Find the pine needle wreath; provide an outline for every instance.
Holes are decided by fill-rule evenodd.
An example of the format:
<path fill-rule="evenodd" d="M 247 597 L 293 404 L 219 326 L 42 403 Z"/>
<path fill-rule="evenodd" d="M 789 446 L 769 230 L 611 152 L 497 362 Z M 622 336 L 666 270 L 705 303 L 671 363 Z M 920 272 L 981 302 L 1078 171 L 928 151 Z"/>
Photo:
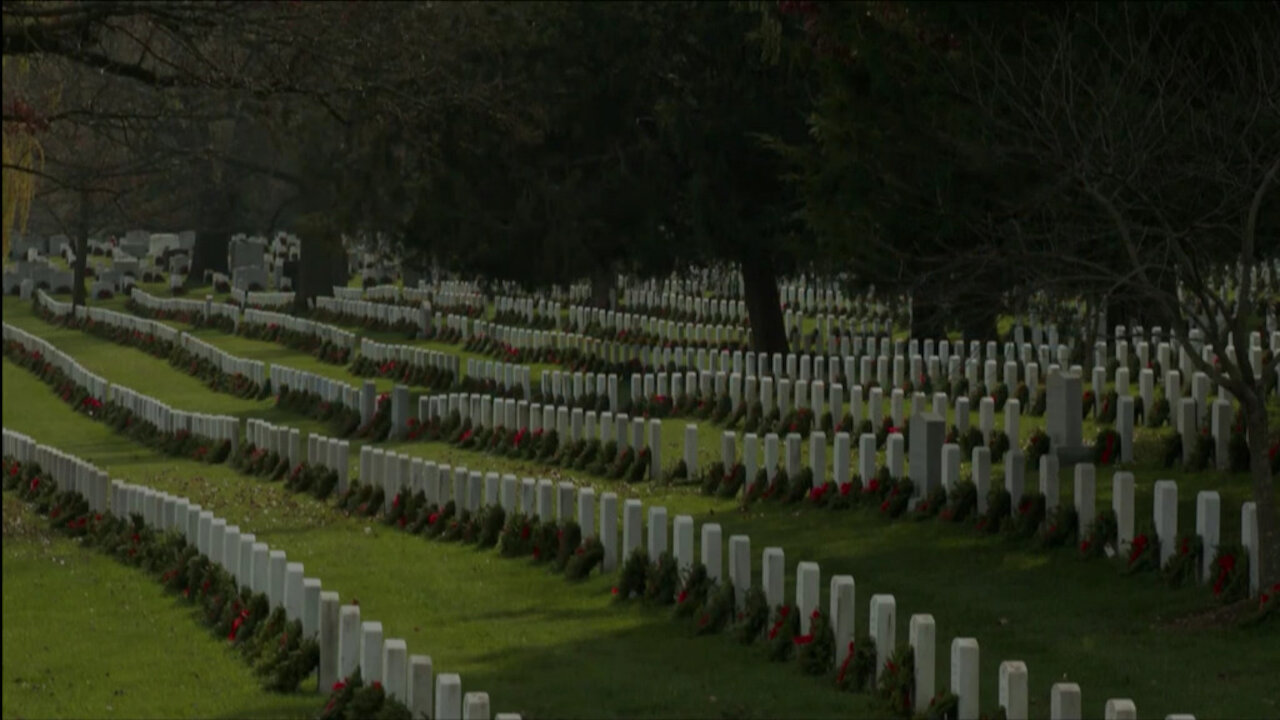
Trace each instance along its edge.
<path fill-rule="evenodd" d="M 761 638 L 769 621 L 770 611 L 767 600 L 762 589 L 752 586 L 745 592 L 744 607 L 736 616 L 733 626 L 733 634 L 740 643 L 745 645 L 754 643 Z"/>
<path fill-rule="evenodd" d="M 1078 533 L 1079 516 L 1074 505 L 1060 505 L 1046 515 L 1045 520 L 1036 536 L 1036 546 L 1042 549 L 1063 546 L 1073 542 Z"/>
<path fill-rule="evenodd" d="M 872 687 L 875 677 L 877 658 L 875 643 L 870 636 L 866 635 L 849 644 L 843 653 L 843 659 L 838 667 L 835 682 L 837 689 L 846 692 L 863 692 Z"/>
<path fill-rule="evenodd" d="M 735 463 L 723 477 L 716 493 L 719 498 L 731 499 L 736 497 L 744 484 L 746 479 L 746 471 L 744 466 L 740 463 Z"/>
<path fill-rule="evenodd" d="M 857 505 L 861 496 L 862 484 L 858 476 L 854 475 L 849 481 L 837 486 L 830 492 L 823 495 L 829 495 L 829 499 L 825 498 L 827 507 L 833 510 L 844 510 L 849 509 Z"/>
<path fill-rule="evenodd" d="M 928 495 L 919 502 L 911 513 L 914 520 L 926 520 L 935 518 L 947 504 L 947 494 L 945 489 L 941 487 L 937 487 L 930 491 Z"/>
<path fill-rule="evenodd" d="M 804 500 L 813 486 L 813 472 L 811 468 L 807 467 L 803 467 L 797 472 L 796 476 L 790 484 L 787 497 L 788 503 L 795 503 Z"/>
<path fill-rule="evenodd" d="M 1005 488 L 997 488 L 990 491 L 988 495 L 988 509 L 986 513 L 979 517 L 975 526 L 978 531 L 987 534 L 997 533 L 1005 523 L 1009 522 L 1011 518 L 1011 495 Z"/>
<path fill-rule="evenodd" d="M 1041 429 L 1038 428 L 1032 432 L 1024 446 L 1024 451 L 1027 461 L 1029 467 L 1035 468 L 1039 469 L 1039 462 L 1042 457 L 1050 452 L 1051 445 L 1049 436 Z"/>
<path fill-rule="evenodd" d="M 882 516 L 892 519 L 896 519 L 905 513 L 914 492 L 914 484 L 911 480 L 904 478 L 894 483 L 890 489 L 887 496 L 881 503 L 879 511 Z"/>
<path fill-rule="evenodd" d="M 833 630 L 827 617 L 815 609 L 811 614 L 809 632 L 795 637 L 793 641 L 796 646 L 796 657 L 802 672 L 807 675 L 820 676 L 831 670 L 834 660 L 835 642 Z"/>
<path fill-rule="evenodd" d="M 990 453 L 990 459 L 992 464 L 997 464 L 1001 462 L 1006 454 L 1011 448 L 1010 440 L 1007 434 L 1002 431 L 994 431 L 988 446 Z"/>
<path fill-rule="evenodd" d="M 1044 494 L 1036 492 L 1023 495 L 1012 515 L 1012 520 L 1008 529 L 1010 534 L 1015 538 L 1024 539 L 1033 537 L 1040 529 L 1045 517 L 1047 500 Z"/>
<path fill-rule="evenodd" d="M 707 600 L 707 596 L 712 583 L 708 575 L 706 566 L 701 563 L 694 563 L 685 575 L 675 601 L 675 606 L 673 614 L 676 618 L 689 618 L 702 609 Z"/>
<path fill-rule="evenodd" d="M 762 498 L 771 499 L 775 501 L 785 501 L 790 494 L 790 481 L 785 470 L 781 468 L 777 468 L 772 482 L 762 495 Z"/>
<path fill-rule="evenodd" d="M 661 554 L 656 563 L 651 564 L 647 569 L 644 597 L 647 602 L 660 605 L 669 605 L 675 602 L 679 581 L 679 572 L 677 562 L 669 550 Z"/>
<path fill-rule="evenodd" d="M 959 699 L 957 695 L 947 690 L 942 690 L 930 700 L 926 707 L 917 711 L 917 717 L 926 720 L 952 720 L 957 717 L 959 705 Z"/>
<path fill-rule="evenodd" d="M 1097 514 L 1082 538 L 1079 545 L 1079 549 L 1082 556 L 1088 558 L 1096 558 L 1105 557 L 1107 547 L 1116 547 L 1118 543 L 1118 521 L 1114 510 L 1108 509 Z"/>
<path fill-rule="evenodd" d="M 527 515 L 520 512 L 514 512 L 507 516 L 497 543 L 498 550 L 500 555 L 507 558 L 526 556 L 531 552 L 533 547 L 532 526 Z"/>
<path fill-rule="evenodd" d="M 766 469 L 760 468 L 757 472 L 754 480 L 748 487 L 744 495 L 742 505 L 745 509 L 761 498 L 769 487 L 768 473 Z"/>
<path fill-rule="evenodd" d="M 766 636 L 767 648 L 766 652 L 768 660 L 772 662 L 783 662 L 791 659 L 795 648 L 794 638 L 799 634 L 800 620 L 798 611 L 792 606 L 782 605 L 776 608 Z"/>
<path fill-rule="evenodd" d="M 686 464 L 684 460 L 680 458 L 674 466 L 664 473 L 664 481 L 670 483 L 687 479 L 689 472 Z"/>
<path fill-rule="evenodd" d="M 1241 623 L 1241 627 L 1247 628 L 1261 625 L 1275 616 L 1280 605 L 1280 583 L 1275 583 L 1271 588 L 1260 593 L 1257 611 L 1251 616 L 1244 619 Z"/>
<path fill-rule="evenodd" d="M 1147 428 L 1159 428 L 1169 423 L 1171 410 L 1169 401 L 1161 395 L 1153 401 L 1151 410 L 1147 418 Z"/>
<path fill-rule="evenodd" d="M 398 521 L 405 516 L 409 496 L 405 489 L 402 489 L 393 496 L 391 506 L 383 515 L 381 519 L 382 523 L 389 526 L 393 526 L 397 525 L 404 526 Z"/>
<path fill-rule="evenodd" d="M 555 559 L 558 551 L 560 530 L 557 524 L 553 521 L 537 522 L 532 529 L 531 534 L 533 542 L 531 553 L 532 560 L 536 564 L 549 562 Z"/>
<path fill-rule="evenodd" d="M 994 402 L 994 410 L 998 413 L 1003 410 L 1010 396 L 1010 392 L 1008 387 L 1005 383 L 1001 382 L 996 384 L 991 396 Z"/>
<path fill-rule="evenodd" d="M 577 522 L 570 520 L 565 522 L 557 534 L 557 548 L 552 568 L 552 572 L 560 573 L 564 571 L 573 554 L 582 544 L 582 532 L 581 527 Z"/>
<path fill-rule="evenodd" d="M 456 505 L 454 501 L 450 500 L 438 512 L 428 515 L 427 525 L 423 533 L 429 538 L 443 539 L 444 535 L 453 524 L 456 513 Z"/>
<path fill-rule="evenodd" d="M 641 547 L 635 547 L 627 557 L 622 567 L 615 593 L 615 599 L 622 601 L 644 596 L 650 562 L 646 550 Z"/>
<path fill-rule="evenodd" d="M 346 678 L 333 684 L 329 691 L 329 699 L 319 716 L 319 720 L 338 720 L 348 717 L 346 711 L 354 698 L 356 692 L 361 688 L 363 684 L 359 668 L 357 667 L 352 676 Z"/>
<path fill-rule="evenodd" d="M 625 475 L 635 459 L 635 450 L 629 447 L 620 451 L 609 467 L 607 473 L 608 477 L 615 479 L 620 479 Z"/>
<path fill-rule="evenodd" d="M 565 570 L 565 575 L 568 580 L 577 581 L 585 579 L 589 576 L 593 569 L 602 563 L 605 555 L 605 549 L 601 541 L 595 536 L 590 536 L 577 548 L 567 564 Z"/>
<path fill-rule="evenodd" d="M 725 582 L 718 584 L 712 582 L 707 592 L 707 601 L 698 616 L 696 631 L 698 635 L 721 634 L 734 618 L 734 611 L 736 599 L 735 591 L 731 583 Z"/>
<path fill-rule="evenodd" d="M 940 520 L 951 522 L 961 522 L 967 519 L 977 509 L 977 487 L 971 480 L 963 480 L 956 483 L 948 495 L 946 507 L 940 511 L 938 516 Z"/>
<path fill-rule="evenodd" d="M 1103 394 L 1098 414 L 1097 422 L 1100 424 L 1113 424 L 1116 420 L 1118 400 L 1118 393 L 1114 390 L 1110 390 Z"/>
<path fill-rule="evenodd" d="M 1160 571 L 1160 541 L 1154 532 L 1136 534 L 1130 543 L 1127 564 L 1125 568 L 1126 574 L 1134 574 L 1145 571 Z"/>
<path fill-rule="evenodd" d="M 914 652 L 909 645 L 896 650 L 887 661 L 876 686 L 876 695 L 887 707 L 890 712 L 896 715 L 907 716 L 912 712 L 912 699 L 915 687 Z"/>
<path fill-rule="evenodd" d="M 1029 408 L 1030 390 L 1024 382 L 1019 382 L 1014 392 L 1014 396 L 1018 401 L 1023 413 L 1027 412 Z"/>
<path fill-rule="evenodd" d="M 711 496 L 715 495 L 725 474 L 724 466 L 721 461 L 714 461 L 703 468 L 700 483 L 702 496 Z"/>
<path fill-rule="evenodd" d="M 481 521 L 481 528 L 478 545 L 483 548 L 491 548 L 496 546 L 506 523 L 506 514 L 504 508 L 498 504 L 484 509 Z"/>
<path fill-rule="evenodd" d="M 471 519 L 469 511 L 464 510 L 458 517 L 440 521 L 446 523 L 443 532 L 439 535 L 439 539 L 443 542 L 456 542 L 462 540 L 466 526 L 470 523 Z"/>
<path fill-rule="evenodd" d="M 425 503 L 418 507 L 405 526 L 407 532 L 417 535 L 424 534 L 433 515 L 438 518 L 439 508 L 435 504 Z"/>
<path fill-rule="evenodd" d="M 647 478 L 652 458 L 651 451 L 647 447 L 640 450 L 636 455 L 634 460 L 627 469 L 625 477 L 626 481 L 633 484 L 641 482 Z"/>
<path fill-rule="evenodd" d="M 1175 553 L 1161 570 L 1170 588 L 1177 588 L 1194 582 L 1203 557 L 1204 550 L 1203 541 L 1199 535 L 1192 533 L 1180 533 L 1176 539 Z"/>
<path fill-rule="evenodd" d="M 986 442 L 980 429 L 970 424 L 965 431 L 960 436 L 960 441 L 962 457 L 971 457 L 973 448 L 982 447 Z"/>
<path fill-rule="evenodd" d="M 1228 605 L 1246 598 L 1249 592 L 1249 556 L 1241 544 L 1224 544 L 1218 546 L 1210 571 L 1213 578 L 1212 590 L 1215 598 L 1223 604 Z"/>

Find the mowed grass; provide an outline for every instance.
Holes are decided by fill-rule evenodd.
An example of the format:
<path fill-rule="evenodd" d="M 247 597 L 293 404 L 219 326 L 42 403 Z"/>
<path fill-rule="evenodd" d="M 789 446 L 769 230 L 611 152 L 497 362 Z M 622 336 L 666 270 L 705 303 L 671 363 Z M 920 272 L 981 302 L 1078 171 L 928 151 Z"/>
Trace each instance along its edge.
<path fill-rule="evenodd" d="M 35 377 L 5 360 L 4 424 L 110 469 L 111 475 L 186 496 L 304 564 L 306 576 L 320 578 L 325 588 L 339 592 L 344 604 L 359 599 L 363 618 L 383 622 L 385 636 L 406 638 L 411 652 L 431 655 L 437 672 L 461 672 L 465 689 L 490 692 L 494 710 L 519 712 L 531 718 L 564 717 L 803 717 L 874 716 L 874 711 L 865 697 L 842 695 L 799 676 L 795 668 L 780 669 L 726 641 L 692 639 L 685 625 L 673 623 L 665 611 L 610 603 L 611 578 L 599 576 L 577 586 L 520 560 L 501 560 L 495 553 L 462 546 L 428 542 L 366 520 L 344 518 L 317 501 L 287 493 L 280 485 L 248 480 L 224 466 L 211 466 L 158 456 L 112 434 L 107 428 L 62 406 Z"/>
<path fill-rule="evenodd" d="M 324 702 L 315 692 L 314 681 L 297 694 L 283 695 L 263 691 L 248 665 L 197 622 L 192 610 L 163 593 L 160 584 L 138 569 L 128 567 L 47 530 L 47 520 L 36 515 L 12 493 L 3 494 L 3 714 L 4 718 L 162 718 L 185 717 L 220 718 L 313 718 Z"/>
<path fill-rule="evenodd" d="M 162 322 L 240 356 L 274 363 L 272 350 L 284 350 L 285 354 L 293 352 L 278 344 L 229 335 L 214 328 L 196 328 L 177 321 L 169 320 Z M 467 360 L 494 361 L 491 356 L 462 350 L 462 345 L 408 338 L 402 333 L 368 329 L 354 322 L 341 321 L 330 324 L 353 333 L 359 337 L 383 343 L 411 346 L 459 356 L 461 373 L 466 376 Z M 342 367 L 320 362 L 316 358 L 299 355 L 297 359 L 305 362 L 305 366 L 287 361 L 291 367 L 306 370 L 351 383 L 358 383 L 364 380 L 351 375 Z M 118 296 L 108 300 L 89 299 L 91 304 L 127 313 L 127 297 Z M 542 371 L 557 370 L 558 366 L 547 364 L 528 364 L 535 384 L 540 378 Z M 213 293 L 208 286 L 190 290 L 188 298 L 202 298 Z M 141 286 L 149 293 L 157 297 L 170 297 L 168 289 Z M 380 392 L 391 388 L 392 380 L 375 377 Z M 229 301 L 230 295 L 213 295 L 216 302 Z M 70 296 L 59 296 L 59 300 L 67 300 Z M 244 343 L 231 342 L 238 339 Z M 485 317 L 493 316 L 490 311 Z"/>
<path fill-rule="evenodd" d="M 994 707 L 999 661 L 1021 659 L 1031 667 L 1032 713 L 1047 714 L 1048 686 L 1064 677 L 1083 685 L 1087 710 L 1110 697 L 1133 697 L 1146 715 L 1188 710 L 1203 716 L 1269 717 L 1277 712 L 1277 695 L 1265 679 L 1276 637 L 1275 627 L 1248 634 L 1229 629 L 1174 630 L 1167 620 L 1211 606 L 1203 587 L 1170 592 L 1153 576 L 1122 579 L 1110 564 L 1079 562 L 1069 550 L 1046 554 L 1029 552 L 1024 545 L 976 537 L 959 528 L 933 523 L 886 523 L 867 511 L 840 513 L 772 506 L 742 516 L 730 503 L 645 484 L 633 487 L 598 480 L 595 485 L 630 492 L 652 504 L 665 504 L 673 515 L 684 512 L 723 524 L 727 536 L 739 531 L 752 537 L 754 565 L 767 544 L 786 548 L 789 570 L 801 559 L 820 562 L 824 581 L 832 574 L 852 574 L 858 581 L 857 627 L 864 628 L 871 593 L 894 592 L 898 601 L 898 639 L 904 642 L 909 614 L 928 611 L 939 621 L 939 683 L 948 677 L 947 647 L 952 636 L 976 636 L 982 644 L 983 707 Z M 323 523 L 334 513 L 308 500 L 280 495 L 277 510 L 257 502 L 275 487 L 235 476 L 225 469 L 189 464 L 191 476 L 225 474 L 218 483 L 185 483 L 197 489 L 209 488 L 209 501 L 246 509 L 245 524 L 281 516 Z M 456 450 L 442 444 L 402 444 L 405 452 L 481 469 L 539 476 L 547 469 Z M 418 552 L 455 559 L 454 574 L 496 563 L 495 555 L 425 542 L 371 525 L 370 534 L 398 536 L 415 564 Z M 1143 489 L 1155 476 L 1175 477 L 1181 488 L 1203 483 L 1240 493 L 1240 480 L 1207 473 L 1194 475 L 1139 468 L 1138 526 L 1149 516 L 1150 502 Z M 594 581 L 581 590 L 529 570 L 562 592 L 586 592 L 600 609 L 609 580 Z M 1182 491 L 1181 527 L 1194 527 L 1194 492 Z M 820 696 L 830 694 L 789 668 L 779 674 Z M 103 444 L 122 444 L 105 429 L 58 406 L 67 416 L 104 433 Z M 1109 473 L 1099 472 L 1099 508 L 1108 505 Z M 1230 526 L 1239 506 L 1224 492 L 1224 524 Z M 695 654 L 723 643 L 702 640 L 689 650 Z M 124 352 L 118 347 L 98 340 L 100 353 Z M 848 713 L 859 699 L 838 698 Z M 667 463 L 678 457 L 678 448 L 663 451 Z M 484 601 L 467 606 L 473 614 L 484 612 Z M 541 656 L 534 651 L 506 649 L 515 655 Z M 310 574 L 331 581 L 305 560 Z M 550 715 L 570 712 L 552 702 Z M 520 568 L 521 562 L 497 562 L 502 568 Z M 168 387 L 159 374 L 155 394 Z M 677 438 L 684 421 L 668 421 L 674 427 Z M 1238 531 L 1224 528 L 1224 538 L 1238 537 Z M 793 578 L 787 577 L 788 598 L 793 597 Z M 1069 502 L 1070 480 L 1066 476 L 1064 494 Z M 178 465 L 173 460 L 157 458 L 156 463 Z M 794 706 L 779 713 L 799 715 Z M 725 709 L 707 705 L 710 715 Z M 634 618 L 649 615 L 631 608 Z M 649 714 L 616 710 L 619 715 Z M 12 367 L 6 363 L 7 388 Z"/>

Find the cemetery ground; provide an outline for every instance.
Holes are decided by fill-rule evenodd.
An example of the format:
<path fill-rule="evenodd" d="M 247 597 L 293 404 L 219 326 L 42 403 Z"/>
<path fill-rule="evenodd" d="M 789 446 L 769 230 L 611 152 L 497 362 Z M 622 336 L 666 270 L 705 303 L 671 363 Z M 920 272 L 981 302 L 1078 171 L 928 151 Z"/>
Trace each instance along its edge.
<path fill-rule="evenodd" d="M 10 493 L 3 496 L 3 693 L 5 718 L 78 717 L 159 718 L 185 717 L 238 718 L 299 717 L 315 713 L 315 697 L 308 694 L 283 695 L 264 691 L 251 671 L 217 639 L 210 636 L 186 608 L 174 603 L 154 581 L 102 554 L 78 547 L 77 543 L 49 530 L 48 521 Z"/>
<path fill-rule="evenodd" d="M 389 636 L 427 639 L 438 668 L 446 665 L 528 716 L 598 716 L 609 710 L 628 716 L 809 717 L 873 713 L 868 696 L 838 694 L 818 681 L 765 661 L 758 647 L 742 649 L 727 639 L 695 639 L 664 610 L 609 603 L 610 575 L 575 586 L 518 561 L 501 561 L 497 554 L 411 537 L 373 521 L 344 518 L 325 504 L 218 466 L 160 456 L 67 409 L 38 379 L 5 360 L 4 424 L 110 470 L 112 476 L 185 495 L 289 551 L 289 556 L 383 622 Z M 576 478 L 668 510 L 721 523 L 725 535 L 749 533 L 755 557 L 765 546 L 783 547 L 790 567 L 785 586 L 791 599 L 796 560 L 817 561 L 824 575 L 851 574 L 858 581 L 857 636 L 865 631 L 869 595 L 886 591 L 897 596 L 899 639 L 912 612 L 933 613 L 939 628 L 939 670 L 944 669 L 946 638 L 971 635 L 981 641 L 982 708 L 994 707 L 999 660 L 1018 657 L 1030 667 L 1032 716 L 1047 715 L 1047 684 L 1065 679 L 1081 684 L 1088 708 L 1108 697 L 1130 697 L 1153 716 L 1192 708 L 1203 717 L 1269 717 L 1280 709 L 1268 678 L 1279 634 L 1273 622 L 1251 633 L 1217 624 L 1181 622 L 1214 607 L 1203 586 L 1169 590 L 1155 573 L 1123 578 L 1111 563 L 1080 561 L 1072 548 L 1038 553 L 1023 543 L 978 536 L 966 528 L 935 522 L 887 522 L 865 508 L 844 512 L 763 503 L 744 516 L 731 501 L 702 497 L 695 488 L 609 481 L 583 476 Z M 34 317 L 27 304 L 5 298 L 4 320 L 50 340 L 91 370 L 181 408 L 256 417 L 309 431 L 309 420 L 278 411 L 267 401 L 245 401 L 214 393 L 165 362 L 77 331 L 56 328 Z M 1156 477 L 1179 481 L 1179 527 L 1193 527 L 1195 491 L 1216 488 L 1226 510 L 1247 497 L 1247 478 L 1153 468 L 1153 439 L 1140 430 L 1135 505 L 1142 526 Z M 452 448 L 444 443 L 384 443 L 383 448 L 470 468 L 545 477 L 548 468 Z M 236 354 L 285 364 L 353 382 L 347 371 L 273 344 L 207 331 L 200 337 Z M 685 420 L 663 422 L 663 459 L 678 459 Z M 719 430 L 708 422 L 698 425 L 704 459 L 714 457 Z M 1225 512 L 1221 537 L 1239 537 L 1238 513 Z M 1107 474 L 1099 471 L 1098 507 L 1110 506 Z M 1040 421 L 1023 417 L 1024 437 Z M 1086 421 L 1085 438 L 1097 431 Z"/>

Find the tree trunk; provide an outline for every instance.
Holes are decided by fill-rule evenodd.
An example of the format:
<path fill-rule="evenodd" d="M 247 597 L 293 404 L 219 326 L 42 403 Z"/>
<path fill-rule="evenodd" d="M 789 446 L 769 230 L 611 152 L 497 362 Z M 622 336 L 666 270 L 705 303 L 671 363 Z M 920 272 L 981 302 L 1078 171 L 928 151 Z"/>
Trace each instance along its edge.
<path fill-rule="evenodd" d="M 616 308 L 617 294 L 615 283 L 615 273 L 608 267 L 597 267 L 591 276 L 591 306 L 612 310 Z"/>
<path fill-rule="evenodd" d="M 89 199 L 87 193 L 82 191 L 79 198 L 78 219 L 72 243 L 75 259 L 73 266 L 72 301 L 73 309 L 86 304 L 86 289 L 85 284 L 88 250 L 89 218 L 90 210 L 88 205 Z"/>
<path fill-rule="evenodd" d="M 743 260 L 741 266 L 744 288 L 744 298 L 751 326 L 752 348 L 755 352 L 788 353 L 788 342 L 780 302 L 776 276 L 772 266 L 766 258 L 755 255 Z"/>
<path fill-rule="evenodd" d="M 214 230 L 197 232 L 195 245 L 192 252 L 191 267 L 189 277 L 194 278 L 201 285 L 204 281 L 204 271 L 220 272 L 225 274 L 229 273 L 227 254 L 230 237 L 225 231 Z"/>
<path fill-rule="evenodd" d="M 1259 587 L 1266 589 L 1280 582 L 1280 530 L 1277 526 L 1277 515 L 1269 452 L 1267 441 L 1269 434 L 1269 422 L 1265 406 L 1265 396 L 1257 395 L 1256 389 L 1249 398 L 1242 399 L 1247 415 L 1253 495 L 1257 510 L 1257 526 L 1259 545 L 1257 550 Z"/>
<path fill-rule="evenodd" d="M 316 297 L 333 295 L 333 286 L 345 286 L 348 282 L 346 253 L 343 249 L 339 233 L 327 223 L 313 216 L 299 220 L 298 231 L 301 241 L 301 254 L 298 265 L 298 276 L 295 280 L 295 310 L 302 313 L 308 310 L 308 302 Z"/>
<path fill-rule="evenodd" d="M 927 288 L 918 288 L 913 291 L 912 296 L 910 337 L 921 339 L 941 339 L 947 337 L 947 328 L 946 317 L 942 307 L 934 300 L 935 294 Z"/>
<path fill-rule="evenodd" d="M 1123 325 L 1127 332 L 1132 326 L 1130 321 L 1131 315 L 1132 299 L 1122 289 L 1113 292 L 1107 296 L 1105 308 L 1109 328 L 1112 332 L 1117 325 Z"/>
<path fill-rule="evenodd" d="M 999 339 L 997 326 L 1000 309 L 1000 302 L 993 294 L 991 288 L 999 285 L 989 285 L 984 288 L 985 283 L 974 283 L 970 289 L 958 294 L 953 305 L 953 312 L 965 340 L 993 341 Z"/>

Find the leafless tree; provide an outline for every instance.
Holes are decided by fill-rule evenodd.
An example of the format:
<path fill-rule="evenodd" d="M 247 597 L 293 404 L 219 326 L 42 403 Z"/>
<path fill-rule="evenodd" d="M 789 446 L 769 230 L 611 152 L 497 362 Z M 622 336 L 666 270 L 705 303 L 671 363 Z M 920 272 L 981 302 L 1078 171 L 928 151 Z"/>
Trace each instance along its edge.
<path fill-rule="evenodd" d="M 1124 3 L 1119 5 L 1072 4 L 1028 13 L 1010 22 L 974 24 L 953 82 L 958 92 L 984 112 L 986 145 L 1005 161 L 1035 169 L 1046 180 L 1034 203 L 1012 208 L 983 230 L 1003 239 L 1045 288 L 1124 295 L 1148 309 L 1152 323 L 1175 330 L 1177 347 L 1186 350 L 1193 364 L 1237 399 L 1245 417 L 1260 538 L 1260 578 L 1267 585 L 1280 581 L 1280 537 L 1268 445 L 1267 391 L 1276 371 L 1280 348 L 1272 347 L 1259 368 L 1250 360 L 1250 331 L 1257 329 L 1264 299 L 1249 270 L 1280 254 L 1280 70 L 1275 43 L 1280 34 L 1280 8 L 1272 4 L 1190 5 Z M 1191 329 L 1198 329 L 1217 352 L 1217 362 L 1207 362 L 1191 347 Z M 1214 280 L 1215 270 L 1244 268 L 1230 295 Z"/>

